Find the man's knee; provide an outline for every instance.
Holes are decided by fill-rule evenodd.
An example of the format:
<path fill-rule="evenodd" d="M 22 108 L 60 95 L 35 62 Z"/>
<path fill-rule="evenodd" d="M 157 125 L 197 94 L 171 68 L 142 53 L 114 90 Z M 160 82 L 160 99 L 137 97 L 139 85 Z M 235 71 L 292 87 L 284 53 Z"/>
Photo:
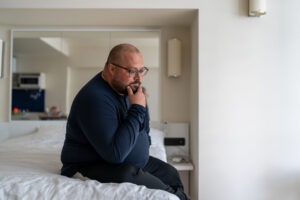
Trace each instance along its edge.
<path fill-rule="evenodd" d="M 173 166 L 167 163 L 164 163 L 161 167 L 161 169 L 159 169 L 165 173 L 167 173 L 171 175 L 171 176 L 175 176 L 179 175 L 178 170 Z"/>

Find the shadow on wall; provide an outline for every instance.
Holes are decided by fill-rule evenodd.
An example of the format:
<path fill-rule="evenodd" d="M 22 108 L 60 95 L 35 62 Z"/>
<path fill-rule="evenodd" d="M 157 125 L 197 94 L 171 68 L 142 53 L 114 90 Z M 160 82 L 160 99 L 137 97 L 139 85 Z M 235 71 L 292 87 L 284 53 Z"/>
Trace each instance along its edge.
<path fill-rule="evenodd" d="M 280 176 L 276 175 L 278 177 L 273 176 L 273 178 L 268 180 L 269 184 L 269 194 L 268 198 L 265 199 L 270 200 L 299 200 L 300 198 L 300 173 L 296 174 L 284 174 Z"/>

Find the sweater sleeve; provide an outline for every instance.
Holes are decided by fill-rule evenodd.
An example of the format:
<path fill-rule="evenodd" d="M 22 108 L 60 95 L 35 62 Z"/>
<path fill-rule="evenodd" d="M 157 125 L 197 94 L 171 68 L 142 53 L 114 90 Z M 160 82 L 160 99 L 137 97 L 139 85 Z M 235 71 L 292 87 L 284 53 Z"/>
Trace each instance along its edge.
<path fill-rule="evenodd" d="M 124 117 L 124 112 L 120 111 L 120 107 L 117 101 L 109 96 L 103 96 L 97 95 L 85 99 L 81 104 L 86 106 L 78 108 L 80 113 L 79 118 L 79 124 L 84 134 L 89 142 L 98 154 L 106 161 L 112 163 L 122 163 L 135 146 L 144 123 L 147 113 L 147 109 L 140 105 L 131 105 L 126 115 Z M 143 157 L 148 155 L 140 155 Z M 143 148 L 150 148 L 146 146 Z M 140 158 L 141 160 L 146 158 Z"/>

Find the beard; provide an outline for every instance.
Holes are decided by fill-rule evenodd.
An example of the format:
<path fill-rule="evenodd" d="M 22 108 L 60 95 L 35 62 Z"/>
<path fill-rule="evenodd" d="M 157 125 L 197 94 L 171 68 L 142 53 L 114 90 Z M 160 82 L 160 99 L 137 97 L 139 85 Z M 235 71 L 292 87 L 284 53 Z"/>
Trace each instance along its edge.
<path fill-rule="evenodd" d="M 124 95 L 128 95 L 127 88 L 128 86 L 132 89 L 133 93 L 137 93 L 136 92 L 140 86 L 141 84 L 140 80 L 139 82 L 138 80 L 131 83 L 127 85 L 124 84 L 119 81 L 114 79 L 113 81 L 112 79 L 112 85 L 115 90 L 116 91 L 120 94 Z"/>

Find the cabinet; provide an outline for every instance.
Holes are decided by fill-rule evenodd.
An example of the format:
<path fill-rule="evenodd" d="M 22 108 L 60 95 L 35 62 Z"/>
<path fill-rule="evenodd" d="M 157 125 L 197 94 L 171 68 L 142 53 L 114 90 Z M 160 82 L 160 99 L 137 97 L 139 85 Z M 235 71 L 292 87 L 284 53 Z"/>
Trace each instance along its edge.
<path fill-rule="evenodd" d="M 45 90 L 43 89 L 13 89 L 12 92 L 12 108 L 10 109 L 18 108 L 18 110 L 25 112 L 44 112 L 45 106 Z"/>

